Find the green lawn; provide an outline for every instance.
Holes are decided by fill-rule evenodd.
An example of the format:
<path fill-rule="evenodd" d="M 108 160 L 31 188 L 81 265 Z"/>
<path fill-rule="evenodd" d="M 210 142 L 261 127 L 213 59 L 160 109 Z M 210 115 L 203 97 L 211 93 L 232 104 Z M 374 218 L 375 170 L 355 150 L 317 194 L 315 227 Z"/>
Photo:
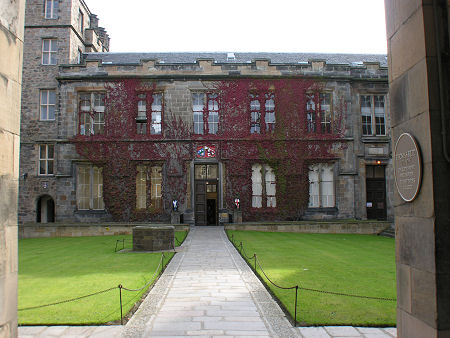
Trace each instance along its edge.
<path fill-rule="evenodd" d="M 256 253 L 259 261 L 269 278 L 280 286 L 296 286 L 335 292 L 386 298 L 396 298 L 395 253 L 395 239 L 366 235 L 277 233 L 248 231 L 228 231 L 229 236 L 233 235 L 237 245 L 242 241 L 247 255 L 251 256 Z M 350 325 L 373 326 L 396 326 L 396 302 L 340 296 L 303 290 L 299 290 L 299 299 L 297 311 L 297 321 L 302 325 Z M 268 283 L 271 290 L 293 316 L 294 308 L 295 290 L 279 290 Z M 250 260 L 252 267 L 255 260 Z"/>
<path fill-rule="evenodd" d="M 105 236 L 103 237 L 43 238 L 19 240 L 19 309 L 52 303 L 85 295 L 117 286 L 121 283 L 125 288 L 134 289 L 142 287 L 151 279 L 161 259 L 161 253 L 114 253 L 116 240 L 124 238 L 131 239 L 131 236 Z M 76 301 L 32 310 L 18 311 L 19 324 L 25 325 L 38 324 L 97 324 L 120 320 L 119 288 L 111 291 Z M 123 310 L 124 316 L 141 297 L 145 290 L 138 292 L 131 292 L 123 290 Z M 176 232 L 177 239 L 183 241 L 187 232 Z M 166 253 L 165 265 L 174 254 Z"/>

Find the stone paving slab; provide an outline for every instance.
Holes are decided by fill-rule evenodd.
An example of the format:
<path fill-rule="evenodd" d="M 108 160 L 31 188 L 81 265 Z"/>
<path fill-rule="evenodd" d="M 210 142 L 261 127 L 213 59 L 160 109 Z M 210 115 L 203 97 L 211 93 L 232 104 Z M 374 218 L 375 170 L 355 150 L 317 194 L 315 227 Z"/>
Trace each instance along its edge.
<path fill-rule="evenodd" d="M 193 227 L 181 249 L 174 257 L 160 278 L 129 322 L 124 326 L 79 326 L 75 327 L 59 326 L 19 327 L 19 338 L 58 337 L 71 338 L 80 337 L 113 338 L 117 337 L 132 338 L 144 337 L 179 338 L 184 337 L 215 338 L 228 337 L 245 338 L 291 337 L 308 338 L 391 338 L 396 337 L 396 328 L 366 328 L 346 326 L 302 327 L 293 328 L 283 312 L 226 237 L 223 227 Z"/>

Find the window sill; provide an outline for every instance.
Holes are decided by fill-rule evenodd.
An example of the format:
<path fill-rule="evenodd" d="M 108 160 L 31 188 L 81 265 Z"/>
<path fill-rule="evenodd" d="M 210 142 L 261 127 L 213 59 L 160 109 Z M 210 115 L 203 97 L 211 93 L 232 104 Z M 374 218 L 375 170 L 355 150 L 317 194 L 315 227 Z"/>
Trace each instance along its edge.
<path fill-rule="evenodd" d="M 338 210 L 337 207 L 309 207 L 306 209 L 308 212 L 315 213 L 332 213 L 336 212 L 337 214 Z"/>
<path fill-rule="evenodd" d="M 86 209 L 78 209 L 73 213 L 80 215 L 84 215 L 101 214 L 107 214 L 106 210 L 102 209 L 103 210 Z"/>
<path fill-rule="evenodd" d="M 386 135 L 374 136 L 376 135 L 368 136 L 370 135 L 366 135 L 361 137 L 361 141 L 364 143 L 383 143 L 390 142 L 390 137 Z"/>

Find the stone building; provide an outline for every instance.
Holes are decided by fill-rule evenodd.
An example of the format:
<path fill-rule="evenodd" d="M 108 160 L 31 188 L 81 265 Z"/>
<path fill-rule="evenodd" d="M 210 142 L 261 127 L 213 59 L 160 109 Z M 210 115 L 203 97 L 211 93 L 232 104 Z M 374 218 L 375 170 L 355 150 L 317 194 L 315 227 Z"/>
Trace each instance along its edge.
<path fill-rule="evenodd" d="M 0 101 L 0 162 L 0 337 L 17 337 L 17 276 L 18 272 L 17 255 L 17 239 L 18 235 L 17 218 L 20 132 L 20 102 L 22 78 L 21 74 L 23 45 L 24 0 L 16 1 L 0 1 Z"/>
<path fill-rule="evenodd" d="M 58 138 L 58 121 L 60 112 L 59 85 L 57 78 L 60 66 L 64 64 L 80 63 L 83 52 L 103 52 L 109 50 L 109 38 L 104 29 L 98 26 L 98 19 L 96 15 L 91 13 L 83 0 L 27 0 L 25 10 L 24 48 L 21 128 L 25 137 L 21 141 L 21 150 L 23 154 L 33 154 L 33 159 L 22 156 L 20 189 L 21 201 L 24 196 L 34 205 L 33 221 L 53 222 L 55 211 L 54 198 L 46 193 L 49 184 L 55 184 L 55 180 L 45 178 L 58 177 L 57 168 L 52 166 L 52 162 L 47 162 L 46 168 L 39 168 L 39 161 L 35 161 L 35 156 L 49 158 L 53 157 L 55 142 Z M 21 207 L 19 211 L 19 218 L 29 213 L 29 209 Z M 39 144 L 46 144 L 42 148 Z M 39 196 L 34 196 L 37 191 Z"/>
<path fill-rule="evenodd" d="M 98 35 L 97 22 L 82 1 L 63 10 L 65 1 L 57 2 L 61 13 L 71 13 L 71 24 L 66 30 L 44 26 L 46 12 L 39 1 L 28 1 L 25 44 L 30 47 L 25 54 L 22 124 L 20 202 L 19 218 L 21 223 L 45 222 L 152 221 L 169 221 L 175 200 L 184 222 L 202 225 L 228 221 L 228 216 L 238 203 L 244 221 L 346 218 L 392 220 L 392 175 L 387 67 L 386 55 L 259 53 L 122 53 L 96 52 L 109 46 L 107 38 L 96 48 L 79 28 L 88 27 Z M 83 12 L 85 22 L 82 26 L 77 15 Z M 55 60 L 56 65 L 47 65 L 48 60 Z"/>

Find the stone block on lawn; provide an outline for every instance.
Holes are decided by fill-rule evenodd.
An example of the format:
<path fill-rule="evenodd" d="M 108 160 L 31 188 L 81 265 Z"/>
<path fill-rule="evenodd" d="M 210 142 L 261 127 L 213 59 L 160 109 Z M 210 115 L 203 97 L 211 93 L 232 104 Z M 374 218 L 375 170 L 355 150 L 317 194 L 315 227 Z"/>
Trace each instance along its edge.
<path fill-rule="evenodd" d="M 169 250 L 174 248 L 175 228 L 172 226 L 137 226 L 132 229 L 133 239 L 133 251 L 158 251 Z"/>

